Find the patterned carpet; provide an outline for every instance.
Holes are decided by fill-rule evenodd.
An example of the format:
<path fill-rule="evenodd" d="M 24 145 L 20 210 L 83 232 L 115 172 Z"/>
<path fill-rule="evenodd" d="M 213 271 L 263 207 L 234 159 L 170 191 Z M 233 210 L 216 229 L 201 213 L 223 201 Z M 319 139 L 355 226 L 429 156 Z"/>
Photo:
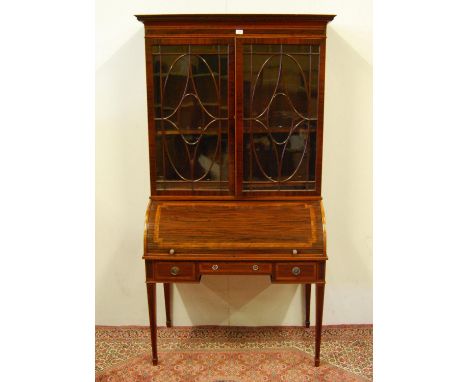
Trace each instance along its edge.
<path fill-rule="evenodd" d="M 360 325 L 358 326 L 324 326 L 322 335 L 321 366 L 317 368 L 313 367 L 314 330 L 300 327 L 196 327 L 158 328 L 158 348 L 159 364 L 152 367 L 149 329 L 145 327 L 96 327 L 96 381 L 103 382 L 131 381 L 146 382 L 154 381 L 171 382 L 257 382 L 284 381 L 291 382 L 322 381 L 331 382 L 368 381 L 372 380 L 372 325 Z"/>

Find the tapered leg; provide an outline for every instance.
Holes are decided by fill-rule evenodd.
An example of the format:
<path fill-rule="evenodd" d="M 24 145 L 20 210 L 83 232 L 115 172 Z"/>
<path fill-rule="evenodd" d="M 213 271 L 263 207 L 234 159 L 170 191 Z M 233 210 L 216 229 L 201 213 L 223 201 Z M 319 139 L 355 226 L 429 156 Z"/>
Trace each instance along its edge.
<path fill-rule="evenodd" d="M 320 347 L 321 343 L 322 323 L 324 296 L 325 284 L 315 284 L 316 298 L 316 312 L 315 335 L 315 366 L 320 366 Z"/>
<path fill-rule="evenodd" d="M 311 284 L 305 284 L 305 327 L 308 328 L 310 327 L 310 309 L 311 289 Z"/>
<path fill-rule="evenodd" d="M 171 308 L 171 284 L 169 283 L 164 283 L 164 295 L 165 301 L 166 321 L 166 326 L 168 327 L 172 327 L 171 314 L 172 313 Z"/>
<path fill-rule="evenodd" d="M 147 283 L 147 289 L 148 305 L 150 325 L 151 338 L 152 352 L 152 361 L 153 365 L 157 365 L 158 361 L 157 352 L 157 333 L 156 310 L 156 283 Z"/>

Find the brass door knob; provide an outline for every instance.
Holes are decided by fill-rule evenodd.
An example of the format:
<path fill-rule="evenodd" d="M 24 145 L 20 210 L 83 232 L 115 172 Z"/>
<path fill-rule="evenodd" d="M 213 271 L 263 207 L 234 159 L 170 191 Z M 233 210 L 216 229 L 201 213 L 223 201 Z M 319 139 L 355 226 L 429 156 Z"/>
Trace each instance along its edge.
<path fill-rule="evenodd" d="M 252 266 L 252 268 L 254 271 L 258 271 L 259 270 L 259 266 L 255 264 L 255 265 Z"/>
<path fill-rule="evenodd" d="M 173 266 L 170 270 L 171 275 L 175 276 L 179 274 L 180 270 L 180 268 L 176 266 Z"/>
<path fill-rule="evenodd" d="M 213 269 L 214 271 L 218 270 L 219 266 L 216 264 L 215 263 L 212 267 L 212 271 Z"/>
<path fill-rule="evenodd" d="M 171 248 L 169 251 L 170 256 L 171 255 L 174 255 L 175 254 L 175 250 Z"/>
<path fill-rule="evenodd" d="M 296 266 L 292 268 L 292 271 L 293 275 L 297 276 L 301 273 L 301 269 L 298 267 Z"/>

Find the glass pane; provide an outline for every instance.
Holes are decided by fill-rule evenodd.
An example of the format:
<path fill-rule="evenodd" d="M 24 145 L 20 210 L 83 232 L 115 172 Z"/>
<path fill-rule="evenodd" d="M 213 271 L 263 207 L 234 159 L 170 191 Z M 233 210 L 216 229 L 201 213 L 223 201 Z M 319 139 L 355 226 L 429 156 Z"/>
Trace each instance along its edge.
<path fill-rule="evenodd" d="M 315 186 L 313 179 L 315 179 L 315 151 L 316 137 L 315 122 L 311 122 L 309 128 L 304 121 L 290 133 L 275 128 L 266 133 L 263 125 L 252 122 L 252 127 L 247 127 L 248 132 L 244 131 L 244 154 L 248 159 L 244 161 L 244 191 L 265 190 L 313 190 Z"/>
<path fill-rule="evenodd" d="M 193 54 L 214 54 L 216 55 L 220 53 L 224 54 L 228 53 L 228 45 L 152 45 L 152 54 L 160 54 L 158 53 L 166 54 L 180 54 L 189 53 L 189 51 Z"/>
<path fill-rule="evenodd" d="M 156 137 L 156 160 L 157 188 L 161 190 L 228 190 L 228 130 L 229 126 L 228 113 L 228 46 L 174 45 L 168 46 L 158 45 L 153 47 L 154 108 Z"/>
<path fill-rule="evenodd" d="M 270 53 L 280 53 L 280 52 L 293 54 L 295 55 L 300 54 L 304 54 L 309 55 L 310 53 L 315 54 L 319 54 L 319 45 L 307 45 L 285 44 L 244 44 L 244 53 L 249 53 L 253 51 L 255 54 Z"/>
<path fill-rule="evenodd" d="M 267 190 L 315 190 L 316 136 L 317 108 L 318 92 L 319 46 L 307 45 L 264 44 L 260 45 L 245 44 L 244 50 L 244 191 Z"/>

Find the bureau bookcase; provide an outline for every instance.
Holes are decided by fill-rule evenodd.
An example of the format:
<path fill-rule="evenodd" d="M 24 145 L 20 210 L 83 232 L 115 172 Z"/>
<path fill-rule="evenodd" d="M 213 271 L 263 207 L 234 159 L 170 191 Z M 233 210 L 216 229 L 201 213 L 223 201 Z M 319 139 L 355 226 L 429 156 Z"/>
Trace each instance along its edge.
<path fill-rule="evenodd" d="M 157 364 L 156 283 L 163 283 L 167 326 L 171 326 L 171 283 L 200 282 L 202 275 L 269 275 L 273 283 L 296 283 L 305 285 L 305 326 L 309 327 L 311 283 L 315 285 L 315 366 L 319 366 L 325 280 L 326 250 L 325 220 L 321 193 L 326 34 L 327 23 L 334 19 L 334 15 L 137 15 L 137 19 L 144 23 L 147 90 L 148 129 L 151 195 L 147 210 L 144 237 L 144 254 L 153 364 Z"/>

